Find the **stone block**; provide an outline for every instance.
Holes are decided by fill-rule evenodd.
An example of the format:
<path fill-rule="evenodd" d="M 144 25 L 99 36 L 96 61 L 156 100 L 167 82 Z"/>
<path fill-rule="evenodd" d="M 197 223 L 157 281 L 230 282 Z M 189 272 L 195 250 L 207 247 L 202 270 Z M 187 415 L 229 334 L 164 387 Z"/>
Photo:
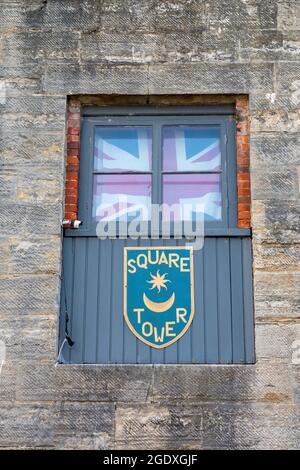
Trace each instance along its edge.
<path fill-rule="evenodd" d="M 0 280 L 0 292 L 1 298 L 0 311 L 0 315 L 10 315 L 18 318 L 20 314 L 22 317 L 28 315 L 45 313 L 46 314 L 56 311 L 58 300 L 59 279 L 57 274 L 44 275 L 18 276 L 2 278 Z"/>
<path fill-rule="evenodd" d="M 79 58 L 79 32 L 62 31 L 59 33 L 45 29 L 42 32 L 33 30 L 24 32 L 6 32 L 2 37 L 3 66 L 16 66 L 19 64 L 33 64 L 46 61 L 49 62 L 53 61 L 57 62 L 75 60 Z"/>
<path fill-rule="evenodd" d="M 64 156 L 64 142 L 65 138 L 64 133 L 60 132 L 55 133 L 45 132 L 41 129 L 35 129 L 34 134 L 31 129 L 24 129 L 17 132 L 10 129 L 3 129 L 0 138 L 0 158 L 3 171 L 12 172 L 18 172 L 22 173 L 23 168 L 29 167 L 34 174 L 36 164 L 40 169 L 42 166 L 49 168 L 61 165 L 65 163 Z M 56 178 L 62 180 L 63 176 L 63 171 L 58 178 L 56 173 Z M 18 159 L 14 158 L 18 154 Z"/>
<path fill-rule="evenodd" d="M 60 270 L 60 253 L 61 241 L 60 237 L 50 237 L 52 238 L 42 239 L 35 238 L 30 240 L 21 238 L 17 239 L 12 239 L 9 245 L 10 256 L 8 257 L 9 269 L 10 274 L 21 274 L 26 273 L 30 274 L 45 273 L 54 273 L 58 274 Z"/>
<path fill-rule="evenodd" d="M 65 0 L 63 3 L 57 0 L 44 2 L 40 0 L 31 0 L 25 3 L 23 2 L 20 4 L 5 5 L 3 9 L 3 14 L 5 17 L 5 21 L 1 27 L 5 28 L 17 26 L 27 29 L 37 29 L 39 28 L 47 30 L 51 28 L 54 31 L 61 33 L 61 31 L 76 30 L 91 31 L 99 27 L 100 23 L 100 5 L 98 0 L 89 0 L 87 3 L 80 0 Z"/>
<path fill-rule="evenodd" d="M 0 427 L 1 446 L 11 448 L 19 448 L 54 447 L 54 431 L 56 419 L 55 410 L 53 404 L 30 404 L 26 405 L 13 403 L 15 404 L 9 404 L 1 405 Z"/>
<path fill-rule="evenodd" d="M 262 61 L 266 62 L 287 61 L 295 61 L 299 60 L 300 52 L 299 42 L 283 35 L 283 33 L 275 30 L 255 30 L 251 29 L 240 36 L 239 57 L 241 61 Z"/>
<path fill-rule="evenodd" d="M 277 3 L 272 0 L 267 0 L 263 2 L 255 0 L 249 0 L 245 1 L 235 0 L 229 2 L 226 0 L 210 0 L 205 2 L 207 11 L 209 15 L 209 24 L 211 28 L 217 29 L 221 28 L 240 31 L 240 35 L 243 36 L 246 31 L 261 30 L 276 29 L 277 25 Z"/>
<path fill-rule="evenodd" d="M 203 366 L 181 365 L 171 366 L 158 365 L 154 367 L 153 396 L 153 402 L 166 404 L 175 403 L 196 403 L 219 402 L 221 397 L 221 402 L 236 403 L 243 402 L 266 403 L 271 402 L 294 403 L 294 390 L 292 384 L 293 369 L 283 364 L 261 364 L 259 365 L 237 366 Z"/>
<path fill-rule="evenodd" d="M 162 62 L 166 61 L 166 54 L 162 42 L 162 37 L 157 34 L 145 34 L 136 32 L 129 34 L 127 32 L 117 33 L 104 31 L 96 34 L 87 34 L 83 35 L 81 40 L 80 55 L 82 63 L 88 62 L 97 64 L 99 63 L 106 64 L 144 64 Z"/>
<path fill-rule="evenodd" d="M 274 167 L 282 166 L 283 167 L 296 165 L 300 165 L 300 137 L 296 134 L 289 134 L 289 135 L 277 133 L 269 135 L 265 134 L 256 135 L 251 136 L 250 147 L 250 154 L 251 168 L 259 167 L 263 166 Z"/>
<path fill-rule="evenodd" d="M 155 449 L 159 448 L 184 450 L 185 449 L 245 449 L 249 448 L 264 449 L 297 449 L 299 440 L 299 407 L 282 404 L 273 405 L 263 404 L 211 404 L 203 403 L 194 405 L 182 403 L 182 405 L 145 405 L 132 407 L 128 406 L 118 406 L 116 412 L 116 445 L 118 449 Z"/>
<path fill-rule="evenodd" d="M 292 99 L 299 107 L 300 103 L 300 87 L 299 78 L 300 68 L 300 64 L 296 62 L 292 63 L 281 62 L 276 65 L 277 69 L 277 74 L 276 72 L 277 80 L 277 92 L 284 94 L 291 94 Z"/>
<path fill-rule="evenodd" d="M 26 315 L 26 312 L 21 312 L 16 308 L 16 312 L 8 312 L 5 317 L 1 311 L 0 332 L 0 339 L 5 342 L 6 348 L 6 362 L 9 368 L 13 363 L 15 368 L 17 364 L 28 362 L 33 368 L 35 363 L 50 362 L 55 363 L 57 356 L 57 315 L 54 314 L 50 306 L 46 315 L 36 314 Z"/>
<path fill-rule="evenodd" d="M 21 113 L 33 115 L 33 114 L 52 115 L 65 115 L 66 111 L 66 96 L 49 96 L 40 94 L 36 94 L 29 96 L 23 96 L 23 94 L 16 96 L 9 96 L 13 93 L 9 87 L 8 88 L 7 92 L 8 96 L 6 100 L 5 105 L 3 108 L 7 113 Z"/>
<path fill-rule="evenodd" d="M 124 402 L 145 403 L 151 396 L 151 390 L 153 371 L 152 366 L 116 366 L 112 365 L 108 366 L 98 365 L 70 365 L 60 364 L 55 368 L 54 363 L 48 364 L 43 364 L 37 363 L 33 368 L 30 364 L 20 365 L 18 369 L 18 384 L 17 395 L 19 400 L 32 401 L 54 400 L 59 401 L 93 402 L 93 401 L 106 402 Z"/>
<path fill-rule="evenodd" d="M 266 166 L 252 168 L 251 177 L 251 192 L 253 200 L 266 200 L 270 199 L 279 200 L 283 199 L 286 200 L 297 200 L 299 197 L 299 187 L 298 176 L 296 167 L 282 167 L 275 170 L 271 169 Z"/>
<path fill-rule="evenodd" d="M 251 120 L 251 130 L 254 134 L 263 133 L 271 133 L 269 132 L 278 133 L 294 133 L 299 134 L 300 126 L 300 108 L 298 107 L 288 111 L 283 108 L 279 108 L 275 110 L 269 110 L 267 106 L 263 111 L 256 111 L 252 113 Z"/>
<path fill-rule="evenodd" d="M 300 209 L 300 204 L 298 200 L 274 200 L 270 199 L 265 201 L 259 200 L 254 200 L 252 203 L 252 210 L 253 236 L 255 243 L 292 244 L 300 242 L 300 219 L 299 215 Z"/>
<path fill-rule="evenodd" d="M 61 402 L 57 407 L 57 419 L 54 427 L 55 435 L 55 443 L 58 448 L 73 448 L 77 449 L 77 443 L 86 442 L 88 448 L 112 448 L 113 443 L 114 429 L 115 407 L 113 404 L 91 403 L 75 403 Z"/>
<path fill-rule="evenodd" d="M 121 32 L 124 33 L 124 31 L 131 32 L 137 32 L 141 31 L 146 32 L 155 32 L 155 12 L 156 0 L 129 0 L 125 3 L 121 0 L 103 0 L 101 3 L 101 31 Z"/>
<path fill-rule="evenodd" d="M 156 94 L 180 94 L 233 93 L 244 93 L 271 92 L 273 88 L 273 77 L 272 66 L 268 64 L 257 64 L 253 65 L 237 64 L 200 64 L 196 63 L 191 65 L 181 64 L 177 64 L 154 66 L 150 65 L 149 70 L 149 93 Z"/>
<path fill-rule="evenodd" d="M 17 234 L 47 235 L 61 235 L 62 204 L 49 204 L 45 201 L 43 205 L 37 204 L 10 203 L 0 205 L 0 224 L 2 224 L 2 236 L 11 235 L 15 236 Z"/>
<path fill-rule="evenodd" d="M 86 64 L 80 66 L 76 65 L 62 65 L 59 67 L 50 64 L 45 72 L 44 87 L 44 91 L 48 92 L 74 94 L 83 93 L 98 94 L 123 94 L 125 89 L 127 94 L 148 94 L 148 89 L 147 84 L 148 70 L 148 66 L 122 66 Z"/>
<path fill-rule="evenodd" d="M 283 2 L 278 2 L 278 29 L 283 31 L 290 30 L 294 31 L 300 29 L 300 4 L 296 1 L 285 1 Z"/>
<path fill-rule="evenodd" d="M 5 81 L 6 96 L 8 98 L 13 97 L 11 98 L 18 97 L 22 100 L 26 97 L 28 97 L 32 99 L 33 95 L 41 93 L 41 80 L 38 78 L 18 78 L 20 77 L 12 78 L 8 77 Z"/>
<path fill-rule="evenodd" d="M 254 240 L 253 249 L 253 264 L 254 270 L 267 271 L 273 272 L 278 271 L 299 272 L 300 265 L 299 262 L 300 260 L 299 245 L 295 244 L 286 244 L 258 243 Z"/>
<path fill-rule="evenodd" d="M 40 114 L 25 113 L 19 112 L 21 113 L 2 113 L 0 120 L 0 125 L 3 130 L 9 130 L 15 132 L 21 132 L 26 129 L 39 129 L 43 130 L 47 132 L 55 131 L 59 131 L 63 133 L 65 128 L 65 117 L 64 113 L 60 114 Z"/>
<path fill-rule="evenodd" d="M 7 361 L 7 357 L 2 364 L 0 360 L 0 402 L 14 402 L 16 399 L 16 391 L 17 373 L 17 369 L 16 365 L 12 363 Z"/>
<path fill-rule="evenodd" d="M 45 202 L 49 204 L 59 203 L 63 200 L 65 164 L 62 158 L 59 162 L 49 162 L 48 165 L 35 163 L 35 164 L 29 163 L 23 166 L 19 167 L 17 172 L 16 199 L 21 203 L 41 203 Z"/>
<path fill-rule="evenodd" d="M 287 324 L 281 323 L 256 323 L 256 357 L 258 363 L 267 361 L 272 362 L 281 362 L 287 364 L 292 365 L 293 346 L 294 342 L 300 340 L 300 324 L 294 323 Z"/>
<path fill-rule="evenodd" d="M 265 113 L 269 113 L 270 116 L 279 114 L 281 116 L 289 116 L 289 113 L 293 113 L 298 111 L 299 107 L 299 102 L 295 101 L 291 93 L 287 89 L 287 92 L 285 93 L 274 91 L 272 93 L 260 94 L 256 94 L 250 95 L 249 100 L 249 104 L 250 114 L 252 118 L 258 121 L 261 115 L 263 120 Z M 268 126 L 264 128 L 262 127 L 260 132 L 264 134 L 267 137 L 271 137 L 276 135 L 276 131 L 272 128 L 271 129 L 268 122 Z M 260 131 L 253 126 L 252 125 L 252 130 L 255 131 L 255 135 Z M 277 135 L 282 132 L 280 128 Z M 258 127 L 259 123 L 256 123 L 257 127 Z M 253 124 L 252 120 L 250 124 Z"/>
<path fill-rule="evenodd" d="M 3 199 L 14 200 L 16 196 L 16 190 L 17 180 L 16 175 L 11 175 L 10 173 L 6 174 L 7 173 L 1 172 L 0 175 L 0 198 Z"/>
<path fill-rule="evenodd" d="M 261 320 L 268 319 L 281 319 L 287 321 L 298 318 L 300 318 L 300 272 L 296 273 L 276 272 L 263 272 L 256 271 L 254 274 L 254 284 L 255 310 L 256 318 Z"/>
<path fill-rule="evenodd" d="M 22 79 L 23 80 L 32 80 L 41 81 L 41 78 L 44 72 L 44 68 L 41 63 L 35 62 L 24 64 L 18 62 L 14 64 L 0 65 L 0 75 L 3 79 L 16 80 Z"/>
<path fill-rule="evenodd" d="M 185 31 L 168 32 L 161 40 L 165 59 L 168 64 L 179 63 L 217 63 L 232 62 L 237 61 L 238 57 L 237 42 L 237 35 L 235 31 L 227 31 L 221 30 L 217 31 L 203 30 L 195 32 Z"/>
<path fill-rule="evenodd" d="M 86 448 L 103 449 L 112 447 L 112 443 L 114 424 L 114 406 L 106 404 L 106 405 L 96 403 L 88 404 L 72 404 L 65 402 L 61 404 L 55 404 L 50 402 L 42 404 L 6 404 L 2 407 L 2 411 L 0 419 L 0 432 L 2 443 L 2 447 L 15 448 L 74 448 Z M 89 430 L 91 424 L 93 431 Z"/>

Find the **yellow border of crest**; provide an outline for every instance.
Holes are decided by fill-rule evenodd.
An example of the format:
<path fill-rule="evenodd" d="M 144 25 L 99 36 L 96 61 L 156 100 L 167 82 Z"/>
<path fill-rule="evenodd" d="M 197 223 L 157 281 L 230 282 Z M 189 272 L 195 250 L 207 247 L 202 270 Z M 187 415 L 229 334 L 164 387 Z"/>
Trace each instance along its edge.
<path fill-rule="evenodd" d="M 194 316 L 194 272 L 193 253 L 193 249 L 190 245 L 189 247 L 183 246 L 173 246 L 169 247 L 163 246 L 142 247 L 136 246 L 138 247 L 124 247 L 124 273 L 123 290 L 124 294 L 123 307 L 123 312 L 126 323 L 129 328 L 134 335 L 140 340 L 144 343 L 154 348 L 158 349 L 162 349 L 178 341 L 186 332 L 189 328 L 193 320 Z M 160 345 L 156 345 L 150 342 L 145 339 L 135 331 L 130 322 L 128 318 L 127 311 L 127 254 L 128 250 L 165 250 L 172 249 L 190 251 L 190 267 L 191 265 L 190 274 L 191 302 L 191 314 L 189 320 L 184 328 L 178 336 L 167 343 Z"/>

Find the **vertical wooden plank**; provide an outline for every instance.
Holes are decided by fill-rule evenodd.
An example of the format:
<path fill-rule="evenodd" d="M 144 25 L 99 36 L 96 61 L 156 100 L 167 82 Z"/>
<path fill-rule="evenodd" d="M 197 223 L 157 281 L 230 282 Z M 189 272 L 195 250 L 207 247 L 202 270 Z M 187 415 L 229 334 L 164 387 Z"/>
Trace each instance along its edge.
<path fill-rule="evenodd" d="M 84 362 L 88 363 L 92 363 L 96 362 L 97 323 L 98 311 L 98 292 L 99 252 L 99 242 L 97 238 L 87 238 L 87 263 L 86 286 L 86 297 L 85 320 L 85 339 Z"/>
<path fill-rule="evenodd" d="M 176 342 L 164 349 L 164 362 L 167 364 L 174 364 L 178 362 L 178 342 Z M 174 238 L 167 240 L 165 240 L 165 245 L 168 246 L 178 246 L 177 239 L 176 241 Z"/>
<path fill-rule="evenodd" d="M 111 290 L 111 286 L 112 274 L 110 269 L 112 252 L 112 240 L 107 239 L 105 240 L 98 240 L 99 246 L 99 263 L 98 290 L 98 317 L 97 340 L 97 363 L 109 363 L 110 359 L 110 336 Z"/>
<path fill-rule="evenodd" d="M 212 238 L 208 238 L 205 240 L 204 251 L 204 264 L 205 274 L 204 288 L 205 310 L 206 315 L 205 319 L 206 335 L 206 357 L 207 363 L 218 363 L 218 310 L 217 287 L 216 252 L 216 239 Z"/>
<path fill-rule="evenodd" d="M 218 294 L 219 316 L 219 355 L 220 363 L 232 363 L 232 341 L 231 318 L 231 300 L 230 277 L 229 238 L 217 238 L 217 260 L 218 282 L 217 290 Z"/>
<path fill-rule="evenodd" d="M 123 337 L 124 347 L 124 363 L 130 364 L 137 363 L 137 339 L 133 333 L 131 332 L 124 319 L 123 310 L 125 305 L 122 305 L 122 321 L 124 326 L 123 329 L 124 339 Z M 125 245 L 129 247 L 130 246 L 136 246 L 137 241 L 132 239 L 127 239 Z M 122 274 L 123 272 L 123 262 L 124 252 L 123 250 L 122 259 Z M 123 293 L 124 276 L 122 279 L 122 284 L 121 288 Z"/>
<path fill-rule="evenodd" d="M 191 325 L 190 327 L 183 336 L 179 340 L 177 343 L 178 345 L 178 362 L 182 364 L 191 362 L 192 350 L 192 342 Z M 176 241 L 177 246 L 185 246 L 186 242 L 186 239 L 182 240 L 176 240 Z M 190 286 L 186 286 L 187 290 Z"/>
<path fill-rule="evenodd" d="M 241 238 L 232 238 L 230 241 L 230 251 L 231 273 L 231 288 L 232 310 L 232 331 L 233 353 L 233 363 L 245 363 L 244 337 L 244 322 L 243 299 L 243 293 L 242 278 L 243 274 L 242 265 L 242 259 Z"/>
<path fill-rule="evenodd" d="M 74 240 L 71 238 L 64 238 L 63 245 L 63 257 L 62 278 L 61 301 L 60 333 L 60 337 L 59 348 L 61 347 L 62 342 L 65 338 L 66 318 L 66 312 L 69 318 L 68 327 L 69 334 L 72 336 L 72 329 L 73 307 L 72 301 L 73 297 L 74 257 Z M 66 343 L 63 348 L 62 353 L 61 359 L 66 362 L 71 362 L 71 350 L 70 346 Z"/>
<path fill-rule="evenodd" d="M 151 348 L 151 363 L 162 364 L 163 364 L 165 359 L 164 354 L 164 349 L 161 349 Z M 151 245 L 154 246 L 161 246 L 163 245 L 163 241 L 162 239 L 158 239 L 158 240 L 153 239 L 152 241 L 151 239 Z"/>
<path fill-rule="evenodd" d="M 137 339 L 137 363 L 142 364 L 152 363 L 151 362 L 151 347 L 142 342 L 141 340 Z M 137 241 L 135 241 L 136 245 L 141 247 L 142 246 L 150 246 L 150 239 L 140 239 Z M 132 334 L 133 335 L 134 334 L 130 332 L 130 334 Z"/>
<path fill-rule="evenodd" d="M 191 326 L 192 342 L 192 363 L 205 363 L 205 315 L 204 290 L 204 247 L 202 249 L 194 252 L 194 281 L 195 303 L 195 315 Z"/>
<path fill-rule="evenodd" d="M 123 363 L 124 352 L 123 333 L 124 324 L 123 319 L 123 256 L 124 240 L 118 239 L 112 241 L 113 245 L 111 264 L 112 274 L 111 304 L 111 358 L 110 356 L 111 363 Z"/>
<path fill-rule="evenodd" d="M 74 278 L 73 297 L 72 334 L 72 338 L 75 343 L 71 350 L 71 363 L 82 363 L 83 359 L 83 352 L 84 348 L 83 341 L 84 312 L 85 308 L 85 290 L 86 268 L 86 238 L 82 237 L 75 238 L 74 257 Z"/>
<path fill-rule="evenodd" d="M 242 240 L 243 285 L 244 303 L 244 323 L 245 345 L 245 361 L 248 363 L 254 363 L 255 361 L 254 332 L 254 326 L 253 303 L 253 289 L 252 266 L 252 261 L 251 238 L 246 238 Z"/>

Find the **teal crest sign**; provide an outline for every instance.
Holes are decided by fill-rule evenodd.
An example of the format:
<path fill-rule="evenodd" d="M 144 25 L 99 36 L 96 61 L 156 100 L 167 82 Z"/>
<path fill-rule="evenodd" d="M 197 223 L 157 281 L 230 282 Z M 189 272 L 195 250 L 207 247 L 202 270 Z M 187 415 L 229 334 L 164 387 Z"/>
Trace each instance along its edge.
<path fill-rule="evenodd" d="M 124 252 L 124 318 L 132 333 L 140 340 L 154 348 L 164 348 L 177 341 L 187 331 L 191 324 L 194 316 L 194 285 L 193 262 L 193 252 L 191 247 L 125 247 Z"/>

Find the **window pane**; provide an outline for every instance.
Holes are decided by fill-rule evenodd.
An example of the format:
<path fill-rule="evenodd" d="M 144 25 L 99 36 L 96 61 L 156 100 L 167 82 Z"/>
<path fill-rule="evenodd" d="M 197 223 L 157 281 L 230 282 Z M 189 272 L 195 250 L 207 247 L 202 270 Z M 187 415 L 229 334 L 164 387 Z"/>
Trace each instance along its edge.
<path fill-rule="evenodd" d="M 220 135 L 220 131 L 218 127 L 192 126 L 169 126 L 163 128 L 163 171 L 210 171 L 219 170 L 221 165 Z"/>
<path fill-rule="evenodd" d="M 200 213 L 204 215 L 204 220 L 211 221 L 221 220 L 222 215 L 221 198 L 221 174 L 181 174 L 176 175 L 163 175 L 163 203 L 170 205 L 176 204 L 180 206 L 175 220 L 195 220 Z"/>
<path fill-rule="evenodd" d="M 116 220 L 123 221 L 138 217 L 141 220 L 149 220 L 151 201 L 151 175 L 94 175 L 93 186 L 93 204 L 92 215 L 95 220 Z"/>
<path fill-rule="evenodd" d="M 135 171 L 146 172 L 151 170 L 152 144 L 152 131 L 150 127 L 96 127 L 95 132 L 94 159 L 94 170 L 103 172 L 126 171 Z"/>

